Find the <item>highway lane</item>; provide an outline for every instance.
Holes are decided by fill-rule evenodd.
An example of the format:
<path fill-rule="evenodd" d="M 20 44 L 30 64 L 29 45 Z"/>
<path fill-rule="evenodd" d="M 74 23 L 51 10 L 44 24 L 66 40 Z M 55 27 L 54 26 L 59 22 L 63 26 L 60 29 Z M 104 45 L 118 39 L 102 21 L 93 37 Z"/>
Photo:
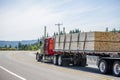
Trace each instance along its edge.
<path fill-rule="evenodd" d="M 32 51 L 0 51 L 0 80 L 120 80 L 120 78 L 119 77 L 115 77 L 111 75 L 104 75 L 100 74 L 96 68 L 86 67 L 64 67 L 56 66 L 52 64 L 48 63 L 44 63 L 38 62 L 35 60 L 35 51 L 31 52 Z M 6 71 L 7 70 L 9 71 Z"/>

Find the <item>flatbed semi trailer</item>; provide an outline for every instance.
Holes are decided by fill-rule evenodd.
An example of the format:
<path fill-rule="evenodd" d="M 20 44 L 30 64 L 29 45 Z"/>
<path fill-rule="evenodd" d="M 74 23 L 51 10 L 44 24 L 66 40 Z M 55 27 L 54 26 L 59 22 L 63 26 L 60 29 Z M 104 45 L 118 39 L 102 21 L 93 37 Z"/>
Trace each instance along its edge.
<path fill-rule="evenodd" d="M 37 52 L 36 56 L 36 60 L 39 61 L 45 62 L 46 60 L 51 61 L 54 65 L 65 66 L 71 64 L 73 64 L 75 66 L 80 66 L 84 67 L 87 66 L 87 56 L 97 56 L 97 65 L 99 69 L 100 72 L 104 74 L 111 73 L 112 73 L 116 76 L 120 76 L 120 33 L 104 32 L 80 32 L 82 33 L 68 34 L 59 35 L 49 38 L 45 38 L 44 41 L 44 45 L 42 49 L 43 49 L 41 54 Z"/>

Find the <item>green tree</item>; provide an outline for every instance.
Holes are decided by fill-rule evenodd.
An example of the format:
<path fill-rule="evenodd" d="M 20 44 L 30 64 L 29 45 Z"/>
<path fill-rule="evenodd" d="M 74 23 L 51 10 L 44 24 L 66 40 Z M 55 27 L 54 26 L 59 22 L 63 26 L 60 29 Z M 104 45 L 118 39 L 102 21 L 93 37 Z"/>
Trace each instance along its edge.
<path fill-rule="evenodd" d="M 72 34 L 72 31 L 70 29 L 69 34 Z"/>
<path fill-rule="evenodd" d="M 118 32 L 119 34 L 120 32 L 120 28 Z"/>
<path fill-rule="evenodd" d="M 39 44 L 40 40 L 39 37 L 37 41 Z"/>
<path fill-rule="evenodd" d="M 40 41 L 40 47 L 42 45 L 42 41 Z"/>
<path fill-rule="evenodd" d="M 112 32 L 114 32 L 114 33 L 118 31 L 114 28 L 113 28 Z"/>
<path fill-rule="evenodd" d="M 63 35 L 63 31 L 60 31 L 60 35 Z"/>
<path fill-rule="evenodd" d="M 16 49 L 19 47 L 15 46 Z"/>
<path fill-rule="evenodd" d="M 11 44 L 10 46 L 9 44 L 9 48 L 12 48 Z"/>
<path fill-rule="evenodd" d="M 78 29 L 73 29 L 75 30 L 70 30 L 69 33 L 70 34 L 82 32 Z"/>
<path fill-rule="evenodd" d="M 5 45 L 4 48 L 7 48 L 7 45 Z"/>
<path fill-rule="evenodd" d="M 22 45 L 20 41 L 18 44 L 18 49 L 21 50 L 22 49 Z"/>

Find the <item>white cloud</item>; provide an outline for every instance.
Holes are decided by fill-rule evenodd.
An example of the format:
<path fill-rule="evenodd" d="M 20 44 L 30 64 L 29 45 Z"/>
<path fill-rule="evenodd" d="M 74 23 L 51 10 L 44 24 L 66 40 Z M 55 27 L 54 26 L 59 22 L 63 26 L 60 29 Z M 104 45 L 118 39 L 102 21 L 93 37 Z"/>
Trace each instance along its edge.
<path fill-rule="evenodd" d="M 41 30 L 44 25 L 50 25 L 58 21 L 62 21 L 63 16 L 62 15 L 61 13 L 56 13 L 51 10 L 52 9 L 42 7 L 38 5 L 33 5 L 35 6 L 30 6 L 26 9 L 18 10 L 15 8 L 16 9 L 9 11 L 11 10 L 7 11 L 3 10 L 3 14 L 0 14 L 0 24 L 1 28 L 0 31 L 2 34 L 0 35 L 1 39 L 4 38 L 2 39 L 6 38 L 4 39 L 9 39 L 8 35 L 12 35 L 16 37 L 12 38 L 13 39 L 14 39 L 18 40 L 22 38 L 27 39 L 34 39 L 40 37 L 39 33 L 40 34 L 43 35 L 43 30 Z M 17 36 L 21 36 L 22 37 L 17 37 Z M 30 35 L 35 35 L 33 36 Z M 2 36 L 3 35 L 5 36 Z"/>

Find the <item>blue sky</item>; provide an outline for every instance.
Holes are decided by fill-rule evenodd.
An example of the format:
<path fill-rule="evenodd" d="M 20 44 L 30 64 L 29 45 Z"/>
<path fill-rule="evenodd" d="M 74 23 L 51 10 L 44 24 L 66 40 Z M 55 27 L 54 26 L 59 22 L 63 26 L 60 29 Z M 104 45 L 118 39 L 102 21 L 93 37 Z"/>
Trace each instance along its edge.
<path fill-rule="evenodd" d="M 44 25 L 45 26 L 47 26 L 47 31 L 51 36 L 53 33 L 58 31 L 58 27 L 54 25 L 57 23 L 62 23 L 61 29 L 61 31 L 64 26 L 66 28 L 66 32 L 70 32 L 68 31 L 76 28 L 86 32 L 89 31 L 105 31 L 106 26 L 107 27 L 110 29 L 115 28 L 120 29 L 120 0 L 0 0 L 0 40 L 23 40 L 36 39 L 42 36 L 43 34 Z"/>

